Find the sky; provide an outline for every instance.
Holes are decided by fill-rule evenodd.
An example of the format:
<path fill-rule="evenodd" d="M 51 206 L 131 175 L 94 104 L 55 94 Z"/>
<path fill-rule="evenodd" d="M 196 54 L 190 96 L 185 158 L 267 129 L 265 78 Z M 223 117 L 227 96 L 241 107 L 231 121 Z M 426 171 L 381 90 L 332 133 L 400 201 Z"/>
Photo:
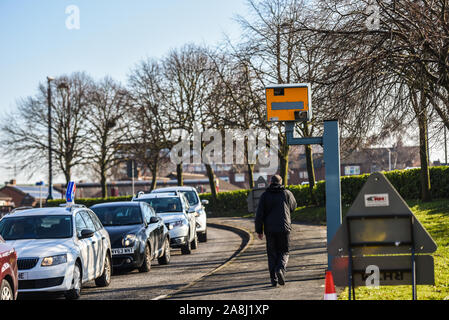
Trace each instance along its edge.
<path fill-rule="evenodd" d="M 141 60 L 147 58 L 161 58 L 172 49 L 180 47 L 188 42 L 213 46 L 223 41 L 226 35 L 233 39 L 238 39 L 241 34 L 240 26 L 233 19 L 237 14 L 245 16 L 247 12 L 246 0 L 97 0 L 0 0 L 0 119 L 16 109 L 18 99 L 36 94 L 39 83 L 46 83 L 46 76 L 57 76 L 78 71 L 85 71 L 97 80 L 107 75 L 125 84 L 130 69 Z M 18 172 L 14 176 L 14 164 L 5 162 L 5 157 L 0 154 L 0 184 L 15 177 L 18 183 L 32 183 L 47 179 L 46 168 L 29 179 L 29 173 Z M 432 160 L 445 160 L 441 139 L 434 139 L 430 154 Z M 56 175 L 54 182 L 64 182 L 63 176 Z M 69 10 L 75 5 L 80 19 L 76 19 L 76 12 Z M 75 180 L 83 178 L 75 176 Z"/>
<path fill-rule="evenodd" d="M 47 76 L 57 76 L 78 71 L 85 71 L 97 80 L 107 75 L 125 84 L 130 69 L 141 60 L 148 57 L 161 58 L 171 50 L 190 42 L 214 46 L 225 39 L 225 35 L 237 40 L 240 34 L 240 26 L 233 19 L 238 14 L 245 15 L 247 8 L 245 0 L 112 0 L 0 0 L 0 118 L 16 109 L 16 103 L 19 98 L 36 94 L 39 83 L 45 83 Z M 13 164 L 6 163 L 0 153 L 0 184 L 13 178 L 14 174 Z M 44 169 L 44 174 L 38 174 L 30 180 L 27 174 L 17 173 L 17 183 L 31 183 L 47 179 Z M 63 182 L 64 178 L 57 176 L 54 182 Z M 78 10 L 70 10 L 74 4 Z"/>

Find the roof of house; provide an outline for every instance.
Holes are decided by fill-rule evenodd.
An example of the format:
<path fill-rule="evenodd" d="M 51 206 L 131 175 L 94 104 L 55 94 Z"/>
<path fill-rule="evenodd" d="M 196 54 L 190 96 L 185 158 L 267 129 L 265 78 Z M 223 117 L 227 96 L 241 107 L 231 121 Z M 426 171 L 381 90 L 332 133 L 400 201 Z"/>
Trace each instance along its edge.
<path fill-rule="evenodd" d="M 48 196 L 48 187 L 42 187 L 42 190 L 39 186 L 27 185 L 8 185 L 2 188 L 3 191 L 6 188 L 12 188 L 25 195 L 28 194 L 35 199 L 41 199 L 39 198 L 46 199 Z M 53 191 L 53 198 L 56 199 L 62 199 L 63 197 L 62 193 L 53 188 L 52 193 Z"/>

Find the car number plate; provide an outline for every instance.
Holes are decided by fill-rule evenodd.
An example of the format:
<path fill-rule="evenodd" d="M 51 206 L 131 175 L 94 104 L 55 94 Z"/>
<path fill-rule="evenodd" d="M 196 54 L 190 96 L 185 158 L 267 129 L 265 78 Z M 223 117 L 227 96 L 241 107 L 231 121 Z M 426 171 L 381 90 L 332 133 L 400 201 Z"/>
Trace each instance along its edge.
<path fill-rule="evenodd" d="M 130 254 L 134 253 L 134 249 L 132 248 L 115 248 L 117 249 L 112 249 L 112 254 L 115 255 L 126 254 Z"/>
<path fill-rule="evenodd" d="M 26 272 L 19 272 L 18 275 L 18 279 L 21 280 L 28 280 L 28 273 Z"/>

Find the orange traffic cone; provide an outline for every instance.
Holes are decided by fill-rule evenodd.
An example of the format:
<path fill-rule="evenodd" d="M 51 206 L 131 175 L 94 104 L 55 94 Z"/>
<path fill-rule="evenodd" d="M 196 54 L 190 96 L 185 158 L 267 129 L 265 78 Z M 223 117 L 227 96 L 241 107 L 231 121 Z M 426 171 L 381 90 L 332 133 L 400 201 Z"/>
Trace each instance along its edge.
<path fill-rule="evenodd" d="M 337 295 L 335 289 L 332 273 L 331 271 L 326 271 L 325 282 L 325 289 L 324 300 L 337 300 Z"/>

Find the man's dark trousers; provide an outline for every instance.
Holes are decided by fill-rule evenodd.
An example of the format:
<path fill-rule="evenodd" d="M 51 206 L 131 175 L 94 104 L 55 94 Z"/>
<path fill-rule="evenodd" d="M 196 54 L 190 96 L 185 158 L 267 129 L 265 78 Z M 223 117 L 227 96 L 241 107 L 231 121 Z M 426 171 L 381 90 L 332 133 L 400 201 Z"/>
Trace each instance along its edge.
<path fill-rule="evenodd" d="M 285 276 L 289 255 L 289 232 L 270 232 L 265 234 L 266 238 L 267 253 L 268 259 L 268 265 L 272 284 L 278 283 L 279 280 L 277 274 L 280 270 Z"/>

